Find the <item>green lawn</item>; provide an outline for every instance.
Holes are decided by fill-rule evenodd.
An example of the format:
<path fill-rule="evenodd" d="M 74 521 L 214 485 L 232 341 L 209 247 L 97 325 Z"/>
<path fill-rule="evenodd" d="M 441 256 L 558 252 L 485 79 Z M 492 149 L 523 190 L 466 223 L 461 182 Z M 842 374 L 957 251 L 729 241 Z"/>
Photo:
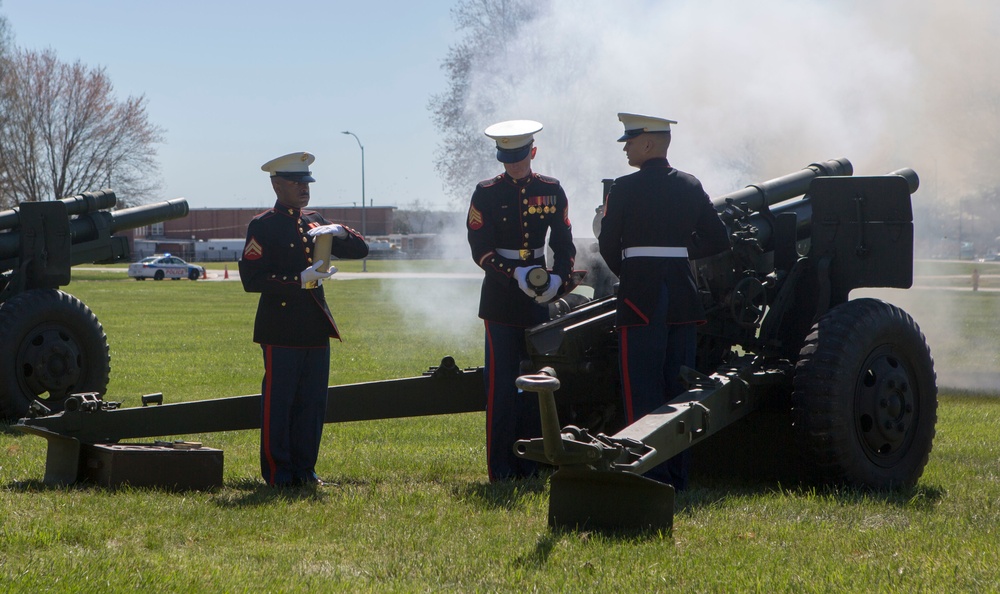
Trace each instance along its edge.
<path fill-rule="evenodd" d="M 336 485 L 313 492 L 273 491 L 260 483 L 255 431 L 187 436 L 225 451 L 224 487 L 216 492 L 171 493 L 139 489 L 110 491 L 86 485 L 50 489 L 43 484 L 45 440 L 8 431 L 0 435 L 0 584 L 9 592 L 261 592 L 314 591 L 595 592 L 599 591 L 1000 592 L 1000 399 L 943 389 L 934 452 L 916 489 L 886 494 L 814 489 L 776 483 L 699 486 L 679 495 L 673 533 L 618 538 L 594 533 L 550 531 L 546 524 L 547 485 L 541 480 L 489 485 L 485 474 L 483 413 L 327 425 L 318 472 Z M 259 347 L 249 342 L 256 297 L 243 293 L 239 283 L 137 282 L 127 279 L 85 280 L 83 274 L 65 289 L 89 304 L 104 325 L 112 349 L 112 377 L 108 398 L 136 407 L 142 393 L 163 392 L 167 402 L 258 393 L 262 366 Z M 478 280 L 364 280 L 330 282 L 327 297 L 346 340 L 333 344 L 331 384 L 414 376 L 449 354 L 463 367 L 481 363 L 482 327 L 476 316 Z M 940 377 L 953 369 L 989 373 L 995 369 L 998 293 L 934 291 L 911 292 L 903 306 L 925 327 L 946 314 L 951 334 L 926 331 Z"/>

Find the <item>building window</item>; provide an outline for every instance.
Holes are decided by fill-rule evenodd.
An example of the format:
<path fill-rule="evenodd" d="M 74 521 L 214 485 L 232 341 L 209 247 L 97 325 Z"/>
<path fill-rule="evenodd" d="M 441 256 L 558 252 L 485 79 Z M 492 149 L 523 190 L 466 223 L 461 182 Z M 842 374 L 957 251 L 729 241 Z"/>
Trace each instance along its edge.
<path fill-rule="evenodd" d="M 154 223 L 150 225 L 150 236 L 164 236 L 164 222 L 157 222 L 159 223 Z"/>

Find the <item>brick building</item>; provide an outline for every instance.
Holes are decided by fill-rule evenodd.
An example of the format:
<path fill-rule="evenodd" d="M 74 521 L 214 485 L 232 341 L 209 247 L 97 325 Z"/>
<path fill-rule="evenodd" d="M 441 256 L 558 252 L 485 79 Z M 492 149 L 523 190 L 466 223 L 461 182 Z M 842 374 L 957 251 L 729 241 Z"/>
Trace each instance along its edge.
<path fill-rule="evenodd" d="M 190 210 L 186 217 L 138 228 L 133 231 L 131 236 L 134 260 L 156 253 L 171 253 L 187 260 L 219 260 L 234 261 L 239 259 L 249 222 L 252 218 L 267 209 L 263 208 L 202 208 Z M 353 207 L 310 207 L 309 210 L 315 210 L 330 221 L 344 224 L 364 233 L 369 242 L 376 238 L 389 236 L 393 230 L 393 217 L 396 207 L 389 206 Z"/>

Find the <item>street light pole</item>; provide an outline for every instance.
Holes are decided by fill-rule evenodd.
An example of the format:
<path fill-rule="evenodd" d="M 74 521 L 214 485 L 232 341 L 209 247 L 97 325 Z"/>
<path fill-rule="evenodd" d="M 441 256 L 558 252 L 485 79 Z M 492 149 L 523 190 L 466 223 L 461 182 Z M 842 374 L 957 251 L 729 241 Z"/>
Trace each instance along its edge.
<path fill-rule="evenodd" d="M 362 234 L 367 240 L 366 219 L 365 194 L 364 152 L 364 147 L 357 135 L 349 131 L 343 131 L 342 134 L 353 136 L 356 140 L 361 151 L 361 165 L 362 187 L 362 208 L 361 212 L 362 228 Z M 367 258 L 363 258 L 363 272 L 367 272 Z"/>

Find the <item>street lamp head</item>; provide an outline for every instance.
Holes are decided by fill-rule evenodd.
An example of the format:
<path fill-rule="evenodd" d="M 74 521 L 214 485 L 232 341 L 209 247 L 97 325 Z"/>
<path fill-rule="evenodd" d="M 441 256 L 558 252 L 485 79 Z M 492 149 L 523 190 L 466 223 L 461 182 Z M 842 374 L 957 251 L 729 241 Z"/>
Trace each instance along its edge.
<path fill-rule="evenodd" d="M 341 133 L 346 135 L 350 135 L 353 136 L 361 149 L 363 156 L 364 148 L 359 138 L 357 135 L 350 131 L 342 131 Z"/>

